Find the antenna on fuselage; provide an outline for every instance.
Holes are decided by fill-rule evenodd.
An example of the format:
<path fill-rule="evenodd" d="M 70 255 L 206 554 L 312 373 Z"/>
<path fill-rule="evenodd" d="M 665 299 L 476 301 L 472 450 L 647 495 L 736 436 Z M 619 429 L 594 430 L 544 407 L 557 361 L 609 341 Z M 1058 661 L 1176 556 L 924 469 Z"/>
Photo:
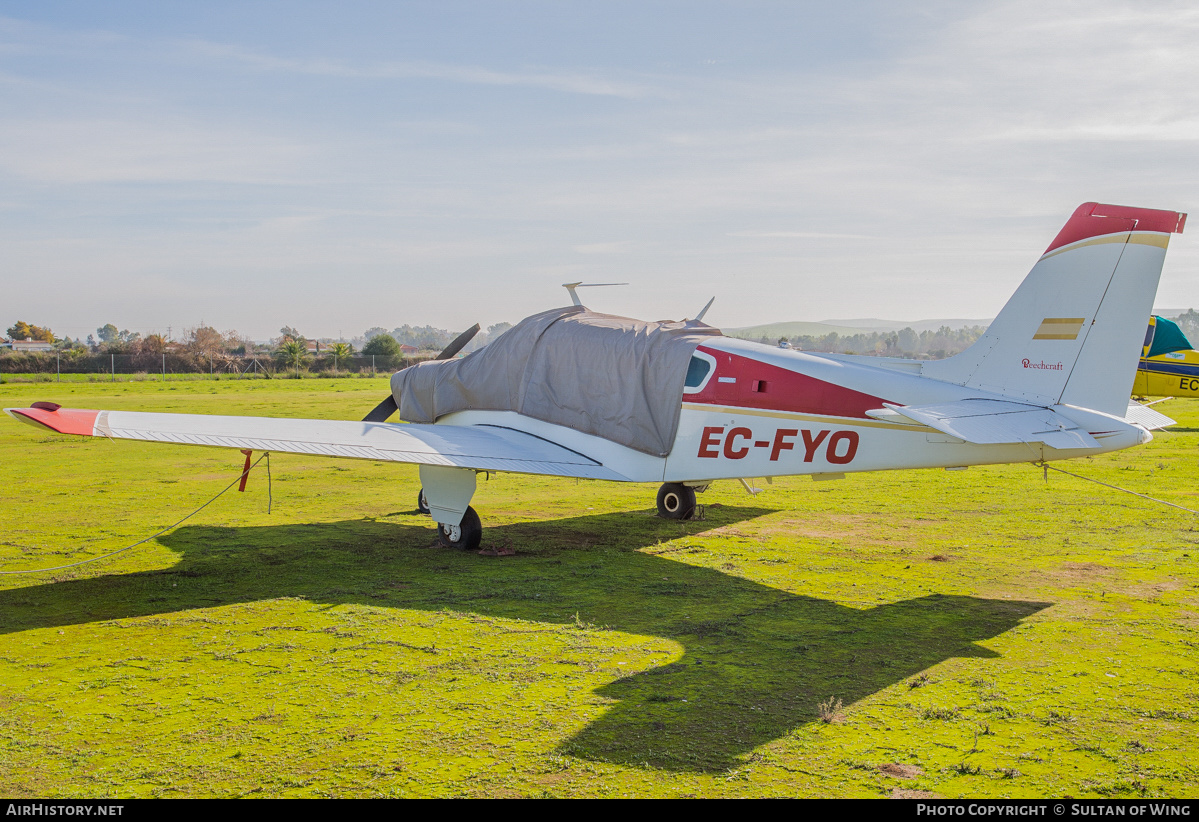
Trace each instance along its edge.
<path fill-rule="evenodd" d="M 696 322 L 701 321 L 714 302 L 716 297 L 714 295 L 708 302 L 705 306 L 694 319 Z"/>
<path fill-rule="evenodd" d="M 595 287 L 618 286 L 628 285 L 628 283 L 590 283 L 577 282 L 562 284 L 569 292 L 573 305 L 582 307 L 583 305 L 577 294 L 575 289 L 581 287 Z"/>

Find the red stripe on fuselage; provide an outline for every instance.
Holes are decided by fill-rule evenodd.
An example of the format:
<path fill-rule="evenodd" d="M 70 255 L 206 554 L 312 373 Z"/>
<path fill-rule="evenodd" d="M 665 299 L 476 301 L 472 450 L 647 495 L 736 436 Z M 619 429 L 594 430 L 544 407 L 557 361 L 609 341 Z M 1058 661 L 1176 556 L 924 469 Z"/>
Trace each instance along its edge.
<path fill-rule="evenodd" d="M 96 410 L 70 409 L 61 408 L 54 411 L 37 408 L 9 409 L 14 413 L 19 415 L 59 433 L 87 436 L 94 436 L 94 427 L 96 419 L 100 412 Z"/>
<path fill-rule="evenodd" d="M 827 416 L 851 417 L 869 419 L 865 411 L 883 408 L 883 399 L 747 357 L 701 346 L 699 350 L 715 358 L 717 362 L 716 370 L 701 392 L 683 395 L 683 402 L 762 409 Z M 721 382 L 720 378 L 732 379 L 736 382 Z"/>

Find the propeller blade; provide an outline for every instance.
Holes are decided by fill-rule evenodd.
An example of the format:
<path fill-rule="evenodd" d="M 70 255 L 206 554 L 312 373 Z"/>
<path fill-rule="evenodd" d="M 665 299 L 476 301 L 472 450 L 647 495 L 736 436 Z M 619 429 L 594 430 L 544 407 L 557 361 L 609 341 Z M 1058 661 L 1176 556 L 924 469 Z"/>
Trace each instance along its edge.
<path fill-rule="evenodd" d="M 386 399 L 381 402 L 369 413 L 363 419 L 364 422 L 384 422 L 399 409 L 393 395 L 389 394 Z"/>
<path fill-rule="evenodd" d="M 480 325 L 476 324 L 458 336 L 443 350 L 439 353 L 435 360 L 448 360 L 455 356 L 480 331 Z M 386 398 L 375 407 L 362 421 L 366 422 L 384 422 L 399 410 L 393 395 L 389 394 Z"/>
<path fill-rule="evenodd" d="M 451 359 L 477 334 L 481 326 L 477 323 L 461 334 L 448 345 L 435 359 L 439 361 Z"/>

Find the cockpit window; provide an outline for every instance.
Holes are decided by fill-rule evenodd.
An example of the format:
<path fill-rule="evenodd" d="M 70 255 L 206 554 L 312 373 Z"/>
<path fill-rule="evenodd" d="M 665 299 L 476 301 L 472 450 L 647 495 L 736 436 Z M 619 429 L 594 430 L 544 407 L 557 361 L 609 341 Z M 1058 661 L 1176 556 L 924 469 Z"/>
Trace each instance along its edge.
<path fill-rule="evenodd" d="M 712 368 L 712 364 L 708 361 L 697 356 L 693 356 L 690 361 L 685 382 L 685 388 L 695 389 L 701 386 Z"/>

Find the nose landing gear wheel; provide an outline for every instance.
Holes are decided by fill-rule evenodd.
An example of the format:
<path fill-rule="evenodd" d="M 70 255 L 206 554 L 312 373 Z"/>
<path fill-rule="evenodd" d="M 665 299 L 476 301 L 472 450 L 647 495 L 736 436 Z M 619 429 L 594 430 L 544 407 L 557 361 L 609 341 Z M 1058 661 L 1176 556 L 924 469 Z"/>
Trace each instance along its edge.
<path fill-rule="evenodd" d="M 479 516 L 472 507 L 468 507 L 459 525 L 437 524 L 439 543 L 444 547 L 465 550 L 476 550 L 480 547 L 482 530 Z"/>
<path fill-rule="evenodd" d="M 694 489 L 679 483 L 667 483 L 662 485 L 657 494 L 657 508 L 659 516 L 666 519 L 681 520 L 690 519 L 694 514 L 696 507 L 696 497 Z"/>
<path fill-rule="evenodd" d="M 418 511 L 422 514 L 429 514 L 430 510 L 422 487 L 418 495 Z"/>

